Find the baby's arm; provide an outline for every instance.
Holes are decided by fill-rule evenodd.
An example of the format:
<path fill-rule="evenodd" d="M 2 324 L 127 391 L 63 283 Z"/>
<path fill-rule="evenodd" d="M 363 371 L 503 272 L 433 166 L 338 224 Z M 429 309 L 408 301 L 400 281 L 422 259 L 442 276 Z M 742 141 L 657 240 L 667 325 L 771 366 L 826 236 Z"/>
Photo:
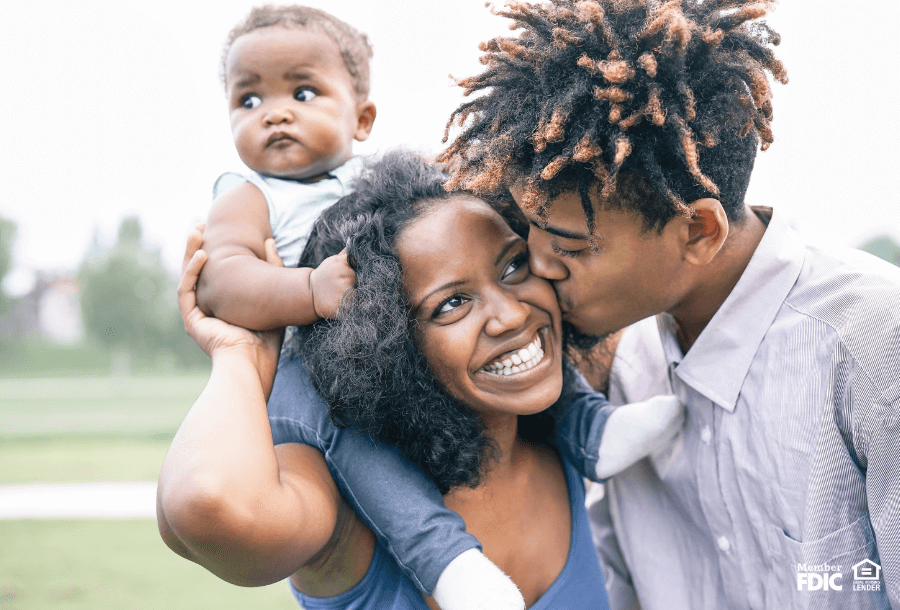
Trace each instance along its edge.
<path fill-rule="evenodd" d="M 613 407 L 603 394 L 593 390 L 579 373 L 575 372 L 575 386 L 572 399 L 558 423 L 557 439 L 561 450 L 578 468 L 583 476 L 595 481 L 601 482 L 662 448 L 671 441 L 682 427 L 684 420 L 684 408 L 675 396 L 657 396 L 642 402 Z"/>
<path fill-rule="evenodd" d="M 204 312 L 233 324 L 254 330 L 266 330 L 291 325 L 307 325 L 322 317 L 333 317 L 344 291 L 355 283 L 355 275 L 346 262 L 346 255 L 340 254 L 325 260 L 317 269 L 278 267 L 265 262 L 264 241 L 272 237 L 267 204 L 263 195 L 255 185 L 246 182 L 222 195 L 214 202 L 203 237 L 204 249 L 208 254 L 208 260 L 201 274 L 197 289 L 197 301 Z"/>

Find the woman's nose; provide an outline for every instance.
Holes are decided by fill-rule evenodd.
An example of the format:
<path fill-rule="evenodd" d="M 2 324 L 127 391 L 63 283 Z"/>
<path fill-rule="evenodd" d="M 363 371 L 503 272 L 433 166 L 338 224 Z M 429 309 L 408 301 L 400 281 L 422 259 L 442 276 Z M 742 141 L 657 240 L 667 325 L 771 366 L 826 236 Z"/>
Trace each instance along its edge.
<path fill-rule="evenodd" d="M 491 336 L 498 336 L 509 331 L 521 328 L 525 323 L 530 312 L 530 305 L 521 301 L 511 292 L 499 287 L 490 297 L 490 317 L 487 322 L 485 331 Z"/>
<path fill-rule="evenodd" d="M 529 263 L 530 271 L 537 276 L 552 281 L 560 281 L 568 278 L 568 269 L 554 252 L 550 236 L 536 227 L 532 227 L 529 232 L 528 240 L 529 254 Z"/>

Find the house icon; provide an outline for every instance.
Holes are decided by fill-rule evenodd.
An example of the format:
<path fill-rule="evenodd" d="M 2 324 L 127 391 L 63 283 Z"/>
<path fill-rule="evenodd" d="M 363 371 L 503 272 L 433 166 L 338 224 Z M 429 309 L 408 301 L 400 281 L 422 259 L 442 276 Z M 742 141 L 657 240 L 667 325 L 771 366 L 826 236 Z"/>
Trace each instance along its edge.
<path fill-rule="evenodd" d="M 852 566 L 854 573 L 854 580 L 879 580 L 881 568 L 878 564 L 868 559 L 866 559 Z"/>

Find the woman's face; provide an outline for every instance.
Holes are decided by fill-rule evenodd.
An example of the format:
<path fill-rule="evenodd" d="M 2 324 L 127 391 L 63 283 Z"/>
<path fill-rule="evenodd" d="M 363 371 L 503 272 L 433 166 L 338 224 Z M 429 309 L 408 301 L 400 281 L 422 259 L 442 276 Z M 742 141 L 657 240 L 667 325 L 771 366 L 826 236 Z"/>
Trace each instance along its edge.
<path fill-rule="evenodd" d="M 454 397 L 481 414 L 532 414 L 546 409 L 559 397 L 562 387 L 561 318 L 555 294 L 550 284 L 529 272 L 527 245 L 487 203 L 467 195 L 457 195 L 436 205 L 402 231 L 396 243 L 412 314 L 417 322 L 416 339 L 434 374 Z"/>

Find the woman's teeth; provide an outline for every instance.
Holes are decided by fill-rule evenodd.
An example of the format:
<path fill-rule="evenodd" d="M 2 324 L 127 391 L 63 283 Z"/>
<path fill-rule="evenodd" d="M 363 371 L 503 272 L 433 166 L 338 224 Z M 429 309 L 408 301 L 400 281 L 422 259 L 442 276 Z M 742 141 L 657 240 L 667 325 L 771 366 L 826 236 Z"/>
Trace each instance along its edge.
<path fill-rule="evenodd" d="M 528 345 L 516 352 L 492 363 L 484 367 L 484 370 L 490 373 L 504 376 L 509 375 L 530 369 L 537 365 L 544 358 L 544 352 L 541 346 L 540 337 L 536 336 L 534 340 Z"/>

